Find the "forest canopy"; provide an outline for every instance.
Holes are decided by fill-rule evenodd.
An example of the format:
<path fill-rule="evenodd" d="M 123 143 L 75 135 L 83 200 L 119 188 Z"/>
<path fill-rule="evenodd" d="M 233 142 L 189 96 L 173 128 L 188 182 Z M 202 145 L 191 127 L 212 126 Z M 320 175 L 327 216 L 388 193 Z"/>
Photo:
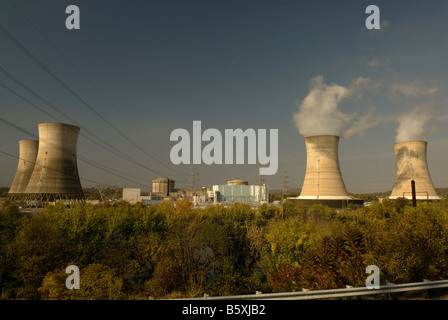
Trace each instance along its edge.
<path fill-rule="evenodd" d="M 118 202 L 111 206 L 83 204 L 68 208 L 61 204 L 51 205 L 37 214 L 22 213 L 14 204 L 5 204 L 0 211 L 0 292 L 3 299 L 134 299 L 195 297 L 207 294 L 211 296 L 293 291 L 343 288 L 347 285 L 365 287 L 366 276 L 365 270 L 368 265 L 377 265 L 381 273 L 381 284 L 448 279 L 448 200 L 418 203 L 417 207 L 387 199 L 382 202 L 373 201 L 369 207 L 352 208 L 340 211 L 320 205 L 307 206 L 303 204 L 286 202 L 279 206 L 265 204 L 256 209 L 244 204 L 235 204 L 231 206 L 213 205 L 203 208 L 195 208 L 188 200 L 166 201 L 156 205 L 131 205 L 126 202 Z M 67 290 L 65 268 L 70 265 L 77 265 L 80 271 L 80 290 Z"/>

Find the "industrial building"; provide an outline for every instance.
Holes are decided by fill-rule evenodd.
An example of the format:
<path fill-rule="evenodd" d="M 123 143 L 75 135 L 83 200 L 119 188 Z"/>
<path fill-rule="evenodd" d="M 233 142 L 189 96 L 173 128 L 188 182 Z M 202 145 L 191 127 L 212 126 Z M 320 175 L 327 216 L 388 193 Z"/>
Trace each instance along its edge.
<path fill-rule="evenodd" d="M 163 178 L 159 178 L 152 180 L 152 191 L 146 196 L 141 195 L 141 188 L 123 188 L 123 200 L 128 201 L 132 203 L 141 202 L 148 204 L 158 203 L 164 199 L 180 199 L 187 198 L 195 204 L 205 204 L 210 202 L 213 198 L 212 190 L 207 188 L 185 189 L 175 189 L 175 181 L 169 178 L 165 177 Z"/>
<path fill-rule="evenodd" d="M 79 201 L 84 201 L 84 194 L 82 189 L 78 172 L 77 161 L 77 144 L 80 128 L 69 124 L 57 123 L 42 123 L 38 125 L 39 135 L 37 154 L 33 162 L 35 150 L 35 142 L 22 142 L 20 145 L 20 155 L 19 163 L 15 177 L 10 190 L 10 199 L 16 201 L 20 201 L 27 206 L 34 206 L 39 207 L 55 201 L 63 201 L 67 203 L 71 203 Z"/>
<path fill-rule="evenodd" d="M 170 199 L 174 200 L 181 199 L 189 199 L 196 206 L 221 203 L 228 204 L 239 202 L 255 205 L 268 201 L 269 195 L 267 185 L 249 185 L 247 181 L 238 179 L 228 181 L 226 185 L 213 185 L 212 188 L 178 189 L 172 188 L 167 195 L 165 186 L 169 186 L 171 182 L 174 188 L 174 181 L 167 178 L 160 178 L 153 180 L 153 191 L 154 189 L 158 192 L 150 192 L 148 196 L 142 196 L 140 188 L 123 188 L 123 196 L 122 200 L 127 201 L 131 203 L 142 202 L 146 204 L 152 204 L 157 203 L 165 199 Z M 162 188 L 158 185 L 154 188 L 154 184 L 163 183 Z"/>
<path fill-rule="evenodd" d="M 323 204 L 335 208 L 342 208 L 347 207 L 349 203 L 358 204 L 363 204 L 363 200 L 351 198 L 348 193 L 345 186 L 340 169 L 338 152 L 339 148 L 339 137 L 332 135 L 320 135 L 316 136 L 310 136 L 305 138 L 307 157 L 306 171 L 302 188 L 299 197 L 293 198 L 287 200 L 303 202 L 310 205 L 315 204 Z"/>
<path fill-rule="evenodd" d="M 175 198 L 173 199 L 185 198 L 191 200 L 195 205 L 204 204 L 205 204 L 213 202 L 213 193 L 212 189 L 204 187 L 203 188 L 183 189 L 177 189 L 170 193 L 170 197 Z"/>
<path fill-rule="evenodd" d="M 123 188 L 123 192 L 122 199 L 124 201 L 130 202 L 132 204 L 136 204 L 137 202 L 141 202 L 145 204 L 153 204 L 158 203 L 164 199 L 165 198 L 157 194 L 151 193 L 147 196 L 143 196 L 142 193 L 141 188 Z"/>
<path fill-rule="evenodd" d="M 229 204 L 237 202 L 250 204 L 252 205 L 257 204 L 261 204 L 269 201 L 269 195 L 267 186 L 265 184 L 261 185 L 249 185 L 247 181 L 238 179 L 234 180 L 228 181 L 226 185 L 212 185 L 213 195 L 213 203 L 220 203 Z"/>
<path fill-rule="evenodd" d="M 122 193 L 123 191 L 122 200 L 134 203 L 141 201 L 141 189 L 139 188 L 123 188 Z"/>
<path fill-rule="evenodd" d="M 427 161 L 427 141 L 407 141 L 407 142 L 394 143 L 394 147 L 396 158 L 396 172 L 392 191 L 389 199 L 394 199 L 402 197 L 408 199 L 412 199 L 412 181 L 414 181 L 415 189 L 414 187 L 416 200 L 437 200 L 441 199 L 437 194 L 433 185 L 429 172 Z"/>
<path fill-rule="evenodd" d="M 161 196 L 167 196 L 171 193 L 175 191 L 175 181 L 171 179 L 167 178 L 157 178 L 159 179 L 152 180 L 152 193 L 157 194 Z"/>

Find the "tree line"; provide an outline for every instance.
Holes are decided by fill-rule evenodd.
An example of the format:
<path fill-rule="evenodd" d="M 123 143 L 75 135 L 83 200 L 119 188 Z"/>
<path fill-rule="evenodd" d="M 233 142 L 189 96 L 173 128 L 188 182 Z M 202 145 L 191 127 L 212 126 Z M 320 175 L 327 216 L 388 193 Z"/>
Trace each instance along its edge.
<path fill-rule="evenodd" d="M 419 203 L 416 208 L 402 202 L 385 199 L 381 203 L 374 200 L 370 206 L 339 211 L 320 205 L 307 206 L 301 203 L 286 202 L 279 206 L 265 204 L 256 209 L 241 203 L 226 207 L 218 204 L 196 209 L 188 200 L 164 201 L 156 205 L 131 205 L 126 202 L 117 202 L 111 206 L 83 204 L 68 208 L 61 204 L 50 206 L 37 214 L 22 213 L 14 204 L 5 204 L 0 211 L 0 292 L 3 299 L 132 299 L 197 297 L 206 294 L 211 296 L 293 291 L 342 288 L 347 285 L 365 286 L 367 265 L 378 265 L 381 275 L 381 284 L 415 282 L 425 279 L 433 280 L 448 279 L 448 200 Z M 69 290 L 64 286 L 68 275 L 64 271 L 69 264 L 80 268 L 80 290 Z"/>

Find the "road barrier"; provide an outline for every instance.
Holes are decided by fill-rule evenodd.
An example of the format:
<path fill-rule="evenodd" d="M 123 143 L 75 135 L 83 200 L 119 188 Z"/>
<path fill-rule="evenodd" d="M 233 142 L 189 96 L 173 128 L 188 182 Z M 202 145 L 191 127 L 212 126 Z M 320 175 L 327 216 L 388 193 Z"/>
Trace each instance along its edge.
<path fill-rule="evenodd" d="M 204 297 L 196 298 L 194 299 L 209 300 L 307 300 L 320 299 L 343 298 L 359 296 L 396 293 L 401 292 L 425 290 L 444 288 L 448 288 L 448 280 L 439 280 L 433 281 L 425 280 L 422 282 L 400 284 L 389 283 L 380 287 L 379 289 L 375 289 L 364 287 L 355 287 L 347 286 L 347 288 L 323 290 L 309 290 L 303 289 L 303 291 L 297 292 L 275 293 L 268 293 L 264 294 L 258 291 L 256 294 L 228 296 L 218 296 L 214 297 L 206 295 Z"/>

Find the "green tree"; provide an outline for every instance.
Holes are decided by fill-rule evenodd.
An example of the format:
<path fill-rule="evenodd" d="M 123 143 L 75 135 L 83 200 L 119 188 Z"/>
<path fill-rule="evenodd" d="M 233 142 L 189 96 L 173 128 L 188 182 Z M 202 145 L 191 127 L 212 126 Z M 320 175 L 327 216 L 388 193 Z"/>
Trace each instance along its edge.
<path fill-rule="evenodd" d="M 18 284 L 14 283 L 14 278 L 12 277 L 15 266 L 14 265 L 14 253 L 11 249 L 11 244 L 14 240 L 17 226 L 25 215 L 19 211 L 19 209 L 13 204 L 4 204 L 0 212 L 0 296 L 4 296 L 8 297 L 12 295 L 14 287 Z"/>
<path fill-rule="evenodd" d="M 101 264 L 92 264 L 80 270 L 80 289 L 67 289 L 65 283 L 68 276 L 64 270 L 56 269 L 52 272 L 47 273 L 43 280 L 42 285 L 38 290 L 42 299 L 59 300 L 111 300 L 124 299 L 125 297 L 122 291 L 123 280 L 117 276 L 113 269 Z"/>

